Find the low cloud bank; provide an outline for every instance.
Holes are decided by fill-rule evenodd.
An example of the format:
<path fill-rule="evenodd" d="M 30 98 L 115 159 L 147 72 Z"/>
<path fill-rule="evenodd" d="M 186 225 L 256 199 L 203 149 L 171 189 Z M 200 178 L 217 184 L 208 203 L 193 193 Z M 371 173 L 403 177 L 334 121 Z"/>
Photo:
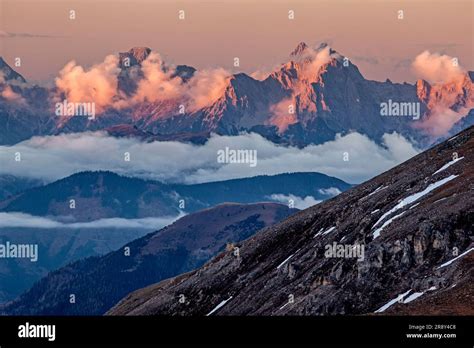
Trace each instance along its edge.
<path fill-rule="evenodd" d="M 58 221 L 51 218 L 35 216 L 28 214 L 12 212 L 0 212 L 0 228 L 25 228 L 48 229 L 64 228 L 71 229 L 115 228 L 119 229 L 124 228 L 130 228 L 156 230 L 168 225 L 172 223 L 183 216 L 184 214 L 172 217 L 152 217 L 137 219 L 111 218 L 101 219 L 89 222 L 83 222 L 67 223 Z"/>
<path fill-rule="evenodd" d="M 323 201 L 317 200 L 312 196 L 301 197 L 290 194 L 291 195 L 277 194 L 272 194 L 272 195 L 268 197 L 268 198 L 286 205 L 302 210 L 319 203 Z"/>
<path fill-rule="evenodd" d="M 158 180 L 170 183 L 200 183 L 263 175 L 272 175 L 291 172 L 319 172 L 342 179 L 350 183 L 359 183 L 371 178 L 416 155 L 419 151 L 405 138 L 395 133 L 383 135 L 384 146 L 380 146 L 364 135 L 353 133 L 343 136 L 337 136 L 335 140 L 318 145 L 310 145 L 302 149 L 291 147 L 279 146 L 254 133 L 235 136 L 221 136 L 213 135 L 205 145 L 194 145 L 171 141 L 145 143 L 133 138 L 114 138 L 103 132 L 84 132 L 86 133 L 63 134 L 55 136 L 35 137 L 12 146 L 0 146 L 0 174 L 9 174 L 21 177 L 37 178 L 49 182 L 83 171 L 92 170 L 109 170 L 123 175 Z M 253 167 L 246 163 L 218 163 L 216 154 L 227 147 L 233 150 L 257 150 L 257 164 Z M 125 153 L 129 153 L 129 161 L 125 160 Z M 15 161 L 20 153 L 22 161 Z"/>

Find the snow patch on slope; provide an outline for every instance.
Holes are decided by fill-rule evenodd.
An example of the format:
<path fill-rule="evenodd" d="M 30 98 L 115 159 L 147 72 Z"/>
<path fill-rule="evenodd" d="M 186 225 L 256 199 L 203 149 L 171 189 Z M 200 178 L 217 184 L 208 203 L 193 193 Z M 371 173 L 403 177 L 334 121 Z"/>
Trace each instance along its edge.
<path fill-rule="evenodd" d="M 277 269 L 281 268 L 284 264 L 292 258 L 300 249 L 298 249 L 295 253 L 291 255 L 281 263 L 277 266 Z"/>
<path fill-rule="evenodd" d="M 474 250 L 474 247 L 473 247 L 464 252 L 458 256 L 449 261 L 446 262 L 439 266 L 437 269 L 447 266 L 451 264 L 457 260 L 461 258 L 469 253 Z"/>
<path fill-rule="evenodd" d="M 216 306 L 213 310 L 209 312 L 206 316 L 210 316 L 211 315 L 221 308 L 228 302 L 233 298 L 232 296 L 226 300 L 223 301 Z"/>
<path fill-rule="evenodd" d="M 411 289 L 402 294 L 400 294 L 395 298 L 391 300 L 374 312 L 377 313 L 381 313 L 385 311 L 390 307 L 396 303 L 399 302 L 401 302 L 405 296 L 409 294 L 411 291 Z"/>
<path fill-rule="evenodd" d="M 431 184 L 423 190 L 407 197 L 399 201 L 397 205 L 381 216 L 378 221 L 374 224 L 374 228 L 376 226 L 388 216 L 396 211 L 405 207 L 427 195 L 427 194 L 457 177 L 459 175 L 450 175 L 450 176 Z"/>
<path fill-rule="evenodd" d="M 405 212 L 405 211 L 401 213 L 397 215 L 396 215 L 389 219 L 385 222 L 384 223 L 381 227 L 376 229 L 373 233 L 373 237 L 374 239 L 380 236 L 380 234 L 384 228 L 388 226 L 388 225 L 392 223 L 392 221 L 398 218 L 404 214 Z"/>
<path fill-rule="evenodd" d="M 315 235 L 313 238 L 314 238 L 321 235 L 325 235 L 331 232 L 337 228 L 334 226 L 332 227 L 331 227 L 325 231 L 323 233 L 323 228 L 316 234 Z"/>
<path fill-rule="evenodd" d="M 459 157 L 447 163 L 431 175 L 434 175 L 442 171 L 443 171 L 452 165 L 463 159 L 465 157 Z"/>

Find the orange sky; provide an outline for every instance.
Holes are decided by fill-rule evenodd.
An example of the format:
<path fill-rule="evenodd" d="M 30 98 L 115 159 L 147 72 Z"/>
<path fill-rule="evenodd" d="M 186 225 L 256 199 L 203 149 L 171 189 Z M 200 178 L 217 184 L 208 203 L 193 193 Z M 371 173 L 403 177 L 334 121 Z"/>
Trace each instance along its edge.
<path fill-rule="evenodd" d="M 185 1 L 145 0 L 124 1 L 100 0 L 0 0 L 0 53 L 11 65 L 15 57 L 22 57 L 22 66 L 16 69 L 29 80 L 40 81 L 54 78 L 62 67 L 72 59 L 86 66 L 99 62 L 108 54 L 126 50 L 134 46 L 148 46 L 162 54 L 166 60 L 176 64 L 187 64 L 199 68 L 221 66 L 232 71 L 251 73 L 256 70 L 267 70 L 286 60 L 289 52 L 302 40 L 312 45 L 325 40 L 335 49 L 352 60 L 367 78 L 373 79 L 414 82 L 415 78 L 411 72 L 410 64 L 418 54 L 426 49 L 456 57 L 464 68 L 474 70 L 473 34 L 474 30 L 474 0 L 407 0 L 401 1 L 379 0 L 319 0 L 307 1 L 233 0 L 207 1 L 189 0 Z M 240 57 L 240 68 L 233 68 L 233 57 Z M 185 9 L 186 20 L 178 20 L 178 12 Z M 69 20 L 70 9 L 76 10 L 77 19 Z M 288 20 L 288 10 L 295 10 L 295 20 Z M 404 20 L 398 20 L 396 12 L 404 9 Z"/>

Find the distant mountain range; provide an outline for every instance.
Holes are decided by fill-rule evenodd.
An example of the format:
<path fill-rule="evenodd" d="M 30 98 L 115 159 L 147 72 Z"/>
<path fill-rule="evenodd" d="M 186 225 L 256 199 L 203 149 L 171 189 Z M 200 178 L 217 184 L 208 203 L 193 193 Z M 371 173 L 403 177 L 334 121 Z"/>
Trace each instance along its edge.
<path fill-rule="evenodd" d="M 81 172 L 46 185 L 28 189 L 0 202 L 0 212 L 19 212 L 39 216 L 67 216 L 76 221 L 93 221 L 99 219 L 118 217 L 123 218 L 134 218 L 174 216 L 182 212 L 192 212 L 226 202 L 249 203 L 279 201 L 271 197 L 273 194 L 298 196 L 302 198 L 310 196 L 317 200 L 324 200 L 348 189 L 351 185 L 339 179 L 319 173 L 293 173 L 237 179 L 199 184 L 189 185 L 166 184 L 156 181 L 120 176 L 114 173 L 105 171 Z M 12 186 L 19 182 L 21 188 L 25 185 L 23 181 L 11 176 L 2 178 Z M 69 208 L 71 199 L 75 200 L 73 209 Z"/>
<path fill-rule="evenodd" d="M 452 138 L 374 178 L 343 193 L 335 198 L 293 215 L 280 223 L 261 231 L 236 246 L 241 250 L 238 257 L 230 251 L 224 251 L 199 269 L 136 291 L 126 297 L 109 311 L 109 315 L 309 315 L 416 314 L 473 315 L 474 247 L 473 241 L 474 211 L 474 126 Z M 177 300 L 182 293 L 186 299 L 183 303 Z"/>
<path fill-rule="evenodd" d="M 290 56 L 290 60 L 272 72 L 262 82 L 242 73 L 230 76 L 226 81 L 225 87 L 212 103 L 197 109 L 182 110 L 183 101 L 178 97 L 172 99 L 140 102 L 123 108 L 109 107 L 90 121 L 85 117 L 73 117 L 67 118 L 54 116 L 54 100 L 58 100 L 59 91 L 20 83 L 24 79 L 1 59 L 0 68 L 4 73 L 4 83 L 0 85 L 0 91 L 8 87 L 26 102 L 0 102 L 0 134 L 1 144 L 14 144 L 35 135 L 49 135 L 64 132 L 82 132 L 88 130 L 105 130 L 112 134 L 136 137 L 148 140 L 173 140 L 203 143 L 212 132 L 223 135 L 236 135 L 240 132 L 255 132 L 276 143 L 302 147 L 311 144 L 320 144 L 333 139 L 337 133 L 346 134 L 355 130 L 380 144 L 384 133 L 398 132 L 421 147 L 426 147 L 434 142 L 440 135 L 433 136 L 423 131 L 412 117 L 381 117 L 381 104 L 391 101 L 398 103 L 420 103 L 420 122 L 451 113 L 459 113 L 461 120 L 474 106 L 473 72 L 469 72 L 452 82 L 432 84 L 420 79 L 414 84 L 371 81 L 364 78 L 357 67 L 345 57 L 325 44 L 313 49 L 301 42 Z M 130 97 L 136 90 L 139 82 L 143 77 L 142 65 L 152 52 L 149 48 L 138 47 L 119 54 L 118 94 Z M 198 73 L 194 68 L 183 65 L 174 68 L 171 78 L 179 79 L 180 86 L 191 82 L 193 76 Z M 463 121 L 465 127 L 472 124 L 472 119 Z M 163 66 L 165 72 L 171 68 Z"/>
<path fill-rule="evenodd" d="M 119 248 L 130 241 L 139 238 L 154 230 L 152 229 L 125 227 L 101 226 L 85 228 L 47 228 L 35 227 L 33 223 L 31 227 L 8 227 L 0 228 L 0 244 L 5 247 L 8 243 L 18 245 L 38 245 L 38 261 L 32 262 L 26 258 L 21 259 L 11 258 L 0 258 L 0 303 L 11 301 L 30 288 L 37 281 L 50 272 L 74 261 L 93 256 L 102 255 Z M 155 229 L 160 227 L 157 222 Z M 0 216 L 3 223 L 4 216 Z M 161 226 L 167 223 L 163 221 Z"/>
<path fill-rule="evenodd" d="M 91 257 L 68 265 L 53 272 L 38 282 L 28 291 L 16 300 L 0 308 L 0 313 L 14 315 L 97 315 L 105 313 L 121 298 L 130 292 L 158 281 L 195 269 L 224 249 L 233 250 L 232 243 L 236 243 L 251 236 L 258 230 L 273 225 L 298 210 L 274 203 L 259 203 L 257 204 L 223 204 L 183 217 L 171 225 L 127 244 L 118 250 L 99 257 Z M 70 294 L 75 294 L 75 304 L 70 303 Z"/>
<path fill-rule="evenodd" d="M 17 178 L 13 176 L 0 176 L 3 192 L 20 192 L 0 202 L 0 214 L 7 213 L 0 222 L 0 242 L 38 244 L 40 256 L 38 262 L 8 260 L 0 269 L 0 303 L 14 298 L 47 273 L 77 259 L 103 254 L 158 228 L 185 214 L 228 202 L 248 203 L 267 202 L 280 202 L 288 206 L 299 208 L 298 202 L 291 204 L 290 199 L 312 197 L 310 203 L 326 200 L 352 186 L 339 179 L 318 173 L 291 173 L 272 176 L 263 176 L 191 185 L 172 185 L 155 181 L 121 176 L 107 171 L 92 172 L 81 172 L 46 185 L 41 185 L 37 181 Z M 139 219 L 154 218 L 144 227 L 136 228 L 125 224 Z M 7 224 L 12 215 L 22 222 Z M 74 200 L 74 209 L 71 209 L 71 200 Z M 51 226 L 59 223 L 64 223 L 59 226 Z M 36 184 L 41 186 L 28 188 Z M 130 219 L 117 221 L 113 219 Z M 76 226 L 71 224 L 83 222 Z"/>
<path fill-rule="evenodd" d="M 44 185 L 43 181 L 36 179 L 29 178 L 23 177 L 18 177 L 14 175 L 8 174 L 0 175 L 0 201 L 15 195 L 21 192 L 31 188 L 38 187 Z"/>

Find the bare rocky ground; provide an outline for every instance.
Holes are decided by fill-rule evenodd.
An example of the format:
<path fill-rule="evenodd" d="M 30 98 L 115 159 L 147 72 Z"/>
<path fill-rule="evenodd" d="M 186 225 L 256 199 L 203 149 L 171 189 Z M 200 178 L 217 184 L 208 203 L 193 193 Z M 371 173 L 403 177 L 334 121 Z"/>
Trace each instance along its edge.
<path fill-rule="evenodd" d="M 109 311 L 108 315 L 189 315 L 200 316 L 208 314 L 217 315 L 327 315 L 346 314 L 357 315 L 378 313 L 387 314 L 443 314 L 447 315 L 474 314 L 473 288 L 474 162 L 474 126 L 456 136 L 359 186 L 349 190 L 330 200 L 300 212 L 238 244 L 238 252 L 231 250 L 223 252 L 199 269 L 131 293 Z M 334 242 L 365 247 L 365 254 L 362 261 L 350 257 L 336 258 L 325 257 L 325 246 Z"/>

